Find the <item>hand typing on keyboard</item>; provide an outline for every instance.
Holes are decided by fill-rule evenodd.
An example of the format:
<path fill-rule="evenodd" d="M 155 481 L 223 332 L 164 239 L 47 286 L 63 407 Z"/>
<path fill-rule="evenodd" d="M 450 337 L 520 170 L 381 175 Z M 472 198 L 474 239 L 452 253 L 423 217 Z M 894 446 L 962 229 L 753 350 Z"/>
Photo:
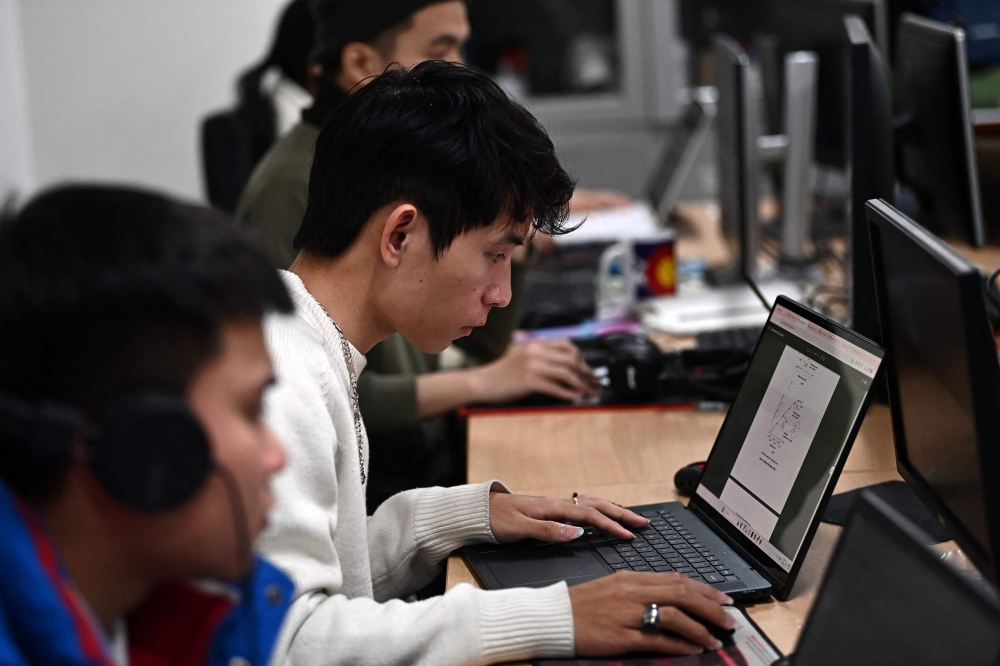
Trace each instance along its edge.
<path fill-rule="evenodd" d="M 597 550 L 611 568 L 619 571 L 628 570 L 644 572 L 677 572 L 696 581 L 716 584 L 740 580 L 728 564 L 704 544 L 674 515 L 665 511 L 650 511 L 648 517 L 650 521 L 646 527 L 635 531 L 635 538 L 631 540 L 622 540 L 592 527 L 585 528 L 584 536 Z"/>
<path fill-rule="evenodd" d="M 654 512 L 647 518 L 603 499 L 579 496 L 579 505 L 564 500 L 490 492 L 490 527 L 498 542 L 510 542 L 530 538 L 553 542 L 567 542 L 585 536 L 610 563 L 617 558 L 619 573 L 569 588 L 575 631 L 576 654 L 583 656 L 611 655 L 631 651 L 651 651 L 678 654 L 690 654 L 722 648 L 722 644 L 707 628 L 713 624 L 724 629 L 733 629 L 733 621 L 720 605 L 733 602 L 727 595 L 702 582 L 723 573 L 715 567 L 721 565 L 674 517 Z M 660 606 L 659 624 L 662 632 L 642 631 L 642 614 L 652 602 Z M 566 522 L 582 523 L 588 527 L 579 527 Z"/>
<path fill-rule="evenodd" d="M 589 525 L 601 530 L 618 540 L 627 541 L 634 539 L 634 534 L 623 525 L 636 529 L 647 527 L 650 520 L 604 499 L 584 496 L 578 496 L 579 505 L 563 500 L 495 492 L 490 492 L 490 527 L 497 542 L 506 543 L 532 538 L 550 542 L 565 542 L 574 540 L 584 534 L 584 528 L 566 524 L 567 521 Z"/>

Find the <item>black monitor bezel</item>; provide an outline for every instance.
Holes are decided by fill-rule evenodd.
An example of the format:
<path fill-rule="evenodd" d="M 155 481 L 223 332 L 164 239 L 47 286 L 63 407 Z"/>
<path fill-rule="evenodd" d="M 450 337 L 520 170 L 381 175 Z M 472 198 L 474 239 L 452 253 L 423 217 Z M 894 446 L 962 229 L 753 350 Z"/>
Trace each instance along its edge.
<path fill-rule="evenodd" d="M 722 167 L 723 151 L 735 148 L 738 173 L 733 178 L 721 173 L 720 198 L 725 202 L 722 208 L 722 232 L 726 238 L 737 245 L 733 253 L 736 263 L 734 272 L 737 277 L 755 279 L 757 270 L 757 256 L 759 247 L 757 211 L 757 139 L 759 132 L 754 105 L 761 99 L 762 91 L 756 89 L 749 56 L 740 43 L 728 35 L 720 33 L 713 35 L 713 48 L 716 65 L 725 57 L 724 66 L 731 68 L 734 86 L 734 100 L 725 100 L 720 88 L 715 117 L 718 167 Z M 720 133 L 721 124 L 726 122 L 725 106 L 732 102 L 736 135 L 733 139 L 733 146 L 725 146 Z M 734 206 L 736 219 L 726 219 L 726 204 Z M 733 189 L 729 192 L 724 191 L 728 187 Z"/>
<path fill-rule="evenodd" d="M 714 531 L 739 553 L 745 560 L 773 586 L 772 596 L 782 602 L 789 597 L 827 505 L 850 453 L 873 396 L 873 388 L 878 385 L 885 365 L 885 351 L 880 345 L 828 318 L 784 296 L 778 296 L 768 316 L 769 323 L 778 305 L 785 308 L 826 330 L 846 339 L 862 349 L 879 357 L 879 366 L 862 402 L 856 419 L 850 431 L 829 483 L 822 496 L 813 520 L 804 537 L 800 548 L 791 568 L 787 573 L 737 528 L 721 517 L 715 509 L 695 491 L 692 495 L 688 507 L 697 513 L 705 523 L 714 526 Z M 730 416 L 728 412 L 719 431 L 723 431 Z M 712 456 L 711 452 L 705 466 L 711 465 Z"/>
<path fill-rule="evenodd" d="M 932 541 L 923 532 L 872 493 L 864 491 L 853 508 L 837 546 L 832 555 L 817 593 L 818 600 L 830 589 L 845 582 L 836 579 L 839 565 L 848 548 L 855 544 L 849 537 L 856 520 L 861 516 L 880 528 L 879 533 L 902 549 L 911 550 L 923 563 L 927 570 L 950 581 L 951 586 L 962 590 L 963 595 L 984 611 L 1000 617 L 1000 609 L 995 602 L 987 597 L 959 572 L 943 563 L 937 553 L 927 546 Z M 796 654 L 809 655 L 808 651 L 800 652 L 817 633 L 823 631 L 825 626 L 815 612 L 810 612 L 803 627 L 796 649 Z M 850 581 L 855 585 L 859 581 Z"/>
<path fill-rule="evenodd" d="M 890 75 L 885 61 L 863 19 L 852 14 L 843 20 L 847 41 L 848 104 L 845 119 L 849 160 L 850 188 L 849 250 L 851 259 L 850 284 L 850 326 L 859 333 L 881 343 L 865 207 L 865 202 L 874 198 L 892 199 L 895 179 L 892 117 L 893 113 Z"/>
<path fill-rule="evenodd" d="M 983 575 L 995 582 L 1000 581 L 1000 567 L 997 556 L 1000 552 L 1000 482 L 991 490 L 986 480 L 992 478 L 1000 480 L 1000 368 L 983 300 L 981 271 L 941 240 L 882 200 L 868 202 L 866 206 L 883 344 L 889 353 L 890 361 L 886 366 L 886 377 L 898 471 Z M 974 418 L 977 436 L 981 473 L 993 558 L 938 496 L 908 459 L 897 372 L 891 360 L 892 346 L 890 317 L 885 305 L 888 301 L 883 260 L 883 237 L 885 233 L 897 235 L 931 257 L 954 275 L 962 301 L 961 306 L 965 321 L 966 345 L 976 413 Z"/>
<path fill-rule="evenodd" d="M 850 112 L 850 106 L 846 104 L 847 92 L 843 62 L 839 55 L 845 43 L 845 36 L 841 28 L 844 18 L 853 15 L 859 17 L 881 40 L 878 44 L 883 45 L 887 20 L 885 3 L 875 0 L 767 0 L 768 17 L 766 31 L 779 39 L 781 52 L 808 51 L 817 53 L 819 60 L 817 102 L 815 159 L 818 163 L 837 168 L 842 168 L 850 149 L 850 138 L 842 121 Z"/>
<path fill-rule="evenodd" d="M 972 218 L 960 221 L 962 228 L 956 229 L 951 226 L 945 227 L 951 232 L 961 234 L 963 240 L 977 248 L 985 244 L 985 233 L 972 118 L 965 33 L 962 29 L 907 12 L 901 15 L 896 39 L 897 89 L 901 98 L 905 96 L 906 79 L 899 71 L 899 62 L 903 58 L 909 40 L 935 45 L 952 50 L 955 60 L 954 74 L 958 97 L 955 101 L 962 126 L 958 128 L 962 137 L 962 144 L 964 172 L 962 176 L 968 210 L 964 211 Z M 900 135 L 899 143 L 906 145 L 907 130 L 904 128 Z M 906 165 L 905 160 L 901 162 L 901 180 L 905 181 Z M 956 220 L 941 220 L 946 225 L 956 225 Z"/>

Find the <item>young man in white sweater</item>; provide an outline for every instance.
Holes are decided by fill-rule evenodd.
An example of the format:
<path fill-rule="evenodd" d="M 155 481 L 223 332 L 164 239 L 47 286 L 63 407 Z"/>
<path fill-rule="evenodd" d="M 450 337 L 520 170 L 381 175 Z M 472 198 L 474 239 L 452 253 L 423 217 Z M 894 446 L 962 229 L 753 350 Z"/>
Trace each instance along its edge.
<path fill-rule="evenodd" d="M 319 137 L 311 174 L 308 211 L 295 243 L 301 254 L 284 276 L 297 310 L 293 317 L 273 317 L 266 332 L 279 383 L 267 399 L 266 418 L 288 447 L 288 467 L 275 479 L 276 505 L 260 548 L 293 576 L 298 593 L 278 642 L 277 664 L 482 664 L 530 657 L 611 654 L 635 649 L 689 654 L 720 645 L 693 616 L 727 627 L 730 623 L 720 604 L 730 601 L 725 595 L 677 574 L 621 573 L 568 589 L 564 582 L 546 588 L 481 591 L 465 584 L 429 601 L 401 601 L 433 578 L 448 554 L 464 544 L 537 538 L 555 542 L 573 540 L 583 532 L 564 521 L 585 521 L 627 539 L 632 535 L 623 525 L 644 526 L 646 519 L 601 499 L 580 497 L 580 503 L 513 495 L 500 483 L 408 490 L 389 499 L 369 519 L 366 515 L 367 439 L 357 404 L 356 382 L 370 347 L 398 331 L 424 352 L 437 352 L 484 322 L 491 307 L 503 307 L 510 297 L 510 253 L 535 231 L 560 234 L 574 185 L 556 159 L 550 139 L 529 113 L 506 96 L 488 77 L 457 65 L 434 61 L 406 70 L 389 70 L 339 107 Z M 660 625 L 672 633 L 641 631 L 643 611 L 652 603 L 661 604 Z"/>

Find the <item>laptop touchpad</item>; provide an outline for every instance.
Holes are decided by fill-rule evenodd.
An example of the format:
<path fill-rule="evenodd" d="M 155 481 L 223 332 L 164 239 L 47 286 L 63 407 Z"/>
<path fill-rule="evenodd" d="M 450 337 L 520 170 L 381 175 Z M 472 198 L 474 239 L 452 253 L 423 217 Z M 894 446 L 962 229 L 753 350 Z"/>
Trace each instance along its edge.
<path fill-rule="evenodd" d="M 597 555 L 587 543 L 582 544 L 557 544 L 521 545 L 484 553 L 482 557 L 489 569 L 504 588 L 517 587 L 539 587 L 565 580 L 570 586 L 608 575 L 608 571 L 598 559 Z"/>

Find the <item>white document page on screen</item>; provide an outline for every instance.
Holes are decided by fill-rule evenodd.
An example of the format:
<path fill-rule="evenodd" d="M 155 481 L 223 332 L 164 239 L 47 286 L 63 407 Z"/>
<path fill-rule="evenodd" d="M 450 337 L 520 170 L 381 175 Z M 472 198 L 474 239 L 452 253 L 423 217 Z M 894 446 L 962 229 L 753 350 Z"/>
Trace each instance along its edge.
<path fill-rule="evenodd" d="M 776 514 L 780 514 L 811 445 L 840 378 L 838 374 L 790 347 L 786 346 L 781 356 L 730 476 L 761 500 Z M 735 511 L 740 512 L 740 507 L 734 506 Z"/>

